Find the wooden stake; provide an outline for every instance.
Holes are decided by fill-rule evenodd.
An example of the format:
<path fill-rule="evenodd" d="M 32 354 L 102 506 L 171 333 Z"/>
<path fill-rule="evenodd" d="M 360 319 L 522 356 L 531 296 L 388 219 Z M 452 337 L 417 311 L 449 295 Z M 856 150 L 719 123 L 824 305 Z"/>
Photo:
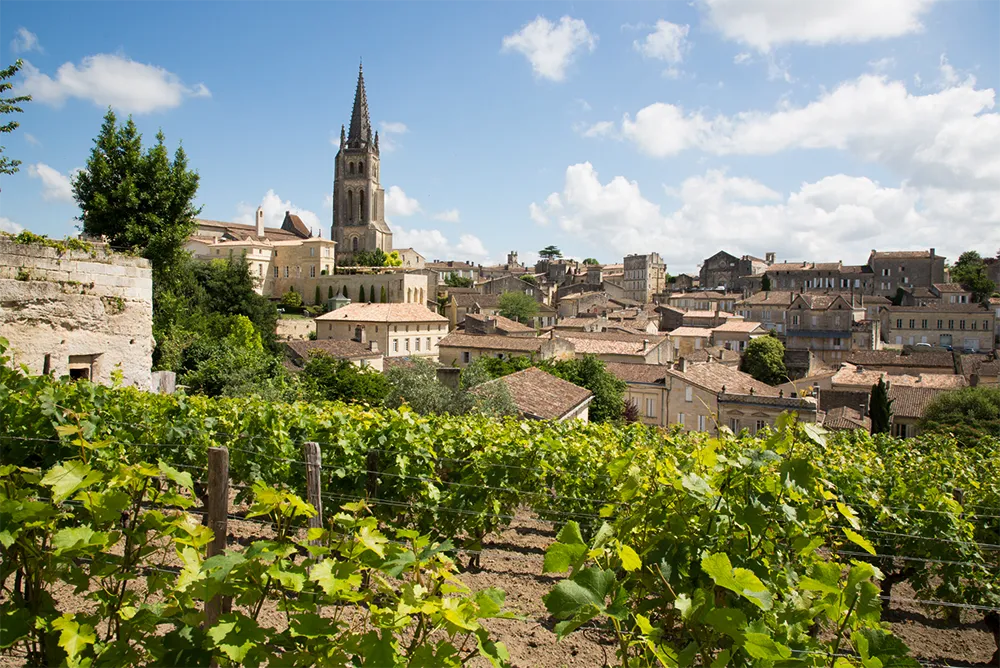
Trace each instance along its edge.
<path fill-rule="evenodd" d="M 316 509 L 317 514 L 309 519 L 309 528 L 323 528 L 323 515 L 321 487 L 321 472 L 322 466 L 320 449 L 318 442 L 304 442 L 304 449 L 307 477 L 307 500 Z M 310 541 L 314 545 L 318 545 L 320 541 Z"/>
<path fill-rule="evenodd" d="M 208 498 L 207 509 L 208 525 L 214 533 L 214 539 L 208 546 L 207 553 L 208 557 L 222 554 L 226 550 L 228 533 L 227 519 L 228 513 L 229 454 L 227 447 L 213 447 L 208 449 Z M 205 604 L 206 628 L 212 627 L 223 612 L 227 612 L 231 603 L 225 600 L 221 595 L 217 595 Z"/>

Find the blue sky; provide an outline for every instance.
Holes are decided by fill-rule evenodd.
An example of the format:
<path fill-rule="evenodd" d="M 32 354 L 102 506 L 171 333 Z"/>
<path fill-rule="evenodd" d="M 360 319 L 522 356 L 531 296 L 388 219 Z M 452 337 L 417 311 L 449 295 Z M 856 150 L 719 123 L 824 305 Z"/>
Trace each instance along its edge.
<path fill-rule="evenodd" d="M 619 263 L 625 253 L 659 251 L 672 272 L 690 271 L 720 248 L 738 254 L 776 251 L 780 259 L 864 263 L 871 248 L 935 248 L 953 258 L 970 247 L 992 256 L 1000 246 L 1000 120 L 994 92 L 1000 84 L 1000 3 L 993 1 L 855 0 L 827 3 L 792 0 L 696 0 L 690 3 L 446 3 L 78 3 L 4 2 L 0 8 L 0 60 L 4 67 L 19 56 L 27 62 L 17 86 L 34 95 L 15 133 L 4 137 L 6 155 L 23 160 L 20 174 L 0 177 L 0 227 L 61 236 L 75 232 L 69 176 L 83 166 L 107 106 L 133 116 L 148 142 L 161 127 L 171 148 L 181 140 L 202 180 L 198 198 L 204 218 L 242 221 L 261 203 L 274 224 L 291 208 L 329 235 L 333 156 L 340 126 L 349 122 L 359 59 L 363 58 L 371 118 L 383 138 L 382 180 L 397 247 L 414 246 L 430 259 L 501 260 L 510 249 L 531 260 L 539 248 L 555 243 L 569 256 Z"/>

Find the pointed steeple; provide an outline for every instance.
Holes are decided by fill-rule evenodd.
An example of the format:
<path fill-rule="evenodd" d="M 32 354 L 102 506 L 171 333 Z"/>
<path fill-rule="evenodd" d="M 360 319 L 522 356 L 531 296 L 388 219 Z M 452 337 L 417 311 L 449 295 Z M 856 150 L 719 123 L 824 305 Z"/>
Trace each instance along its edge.
<path fill-rule="evenodd" d="M 371 126 L 362 68 L 359 64 L 359 74 L 348 136 L 348 145 L 353 148 L 359 148 L 365 143 L 370 141 L 371 133 Z"/>

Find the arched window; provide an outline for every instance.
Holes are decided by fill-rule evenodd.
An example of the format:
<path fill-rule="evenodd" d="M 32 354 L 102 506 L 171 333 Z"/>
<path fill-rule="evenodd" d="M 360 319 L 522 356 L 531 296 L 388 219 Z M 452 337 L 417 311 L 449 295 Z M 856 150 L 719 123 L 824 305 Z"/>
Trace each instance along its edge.
<path fill-rule="evenodd" d="M 354 236 L 356 237 L 352 237 L 352 251 L 358 251 L 359 247 L 359 244 L 358 237 Z"/>
<path fill-rule="evenodd" d="M 353 218 L 353 192 L 349 190 L 347 193 L 347 199 L 348 219 Z"/>
<path fill-rule="evenodd" d="M 355 172 L 355 166 L 353 162 L 352 162 L 350 163 L 349 164 L 349 174 L 353 175 Z"/>
<path fill-rule="evenodd" d="M 363 175 L 365 173 L 364 164 L 366 164 L 362 161 L 361 160 L 358 164 L 358 173 L 359 175 Z"/>
<path fill-rule="evenodd" d="M 412 293 L 412 288 L 407 288 L 407 297 L 406 299 L 407 303 L 411 303 Z"/>
<path fill-rule="evenodd" d="M 359 193 L 359 218 L 361 222 L 365 222 L 365 199 L 364 192 L 362 189 Z"/>
<path fill-rule="evenodd" d="M 424 303 L 424 289 L 420 287 L 419 292 L 419 303 Z"/>

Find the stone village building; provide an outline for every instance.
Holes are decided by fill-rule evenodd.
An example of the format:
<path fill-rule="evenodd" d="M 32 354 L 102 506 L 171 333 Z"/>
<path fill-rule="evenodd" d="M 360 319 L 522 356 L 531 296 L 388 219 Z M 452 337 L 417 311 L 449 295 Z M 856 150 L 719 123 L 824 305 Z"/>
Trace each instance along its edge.
<path fill-rule="evenodd" d="M 116 371 L 120 371 L 123 383 L 147 390 L 151 388 L 152 349 L 152 273 L 148 260 L 113 253 L 100 245 L 94 245 L 91 250 L 63 250 L 54 246 L 60 242 L 21 244 L 6 236 L 0 237 L 0 335 L 8 340 L 13 364 L 25 364 L 32 373 L 86 379 L 109 385 Z"/>
<path fill-rule="evenodd" d="M 379 303 L 353 303 L 318 316 L 315 320 L 317 340 L 334 339 L 342 341 L 355 341 L 362 344 L 377 343 L 378 349 L 387 357 L 419 357 L 437 360 L 439 352 L 438 345 L 448 332 L 448 319 L 419 304 Z"/>

